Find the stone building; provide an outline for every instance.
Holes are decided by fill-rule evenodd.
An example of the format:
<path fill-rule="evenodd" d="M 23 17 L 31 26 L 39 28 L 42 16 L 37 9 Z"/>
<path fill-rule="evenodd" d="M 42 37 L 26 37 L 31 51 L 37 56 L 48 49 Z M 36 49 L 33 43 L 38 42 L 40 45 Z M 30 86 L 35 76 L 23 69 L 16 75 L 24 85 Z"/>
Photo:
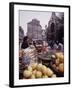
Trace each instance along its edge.
<path fill-rule="evenodd" d="M 36 40 L 34 39 L 41 40 L 42 40 L 42 26 L 40 25 L 40 21 L 36 19 L 32 19 L 32 21 L 27 23 L 27 36 L 30 38 L 28 39 Z"/>
<path fill-rule="evenodd" d="M 64 20 L 56 16 L 55 12 L 52 12 L 52 14 L 49 22 L 48 23 L 48 27 L 46 31 L 47 37 L 47 41 L 50 41 L 51 40 L 55 42 L 56 41 L 57 41 L 61 42 L 63 37 L 64 37 L 64 21 L 63 23 Z"/>

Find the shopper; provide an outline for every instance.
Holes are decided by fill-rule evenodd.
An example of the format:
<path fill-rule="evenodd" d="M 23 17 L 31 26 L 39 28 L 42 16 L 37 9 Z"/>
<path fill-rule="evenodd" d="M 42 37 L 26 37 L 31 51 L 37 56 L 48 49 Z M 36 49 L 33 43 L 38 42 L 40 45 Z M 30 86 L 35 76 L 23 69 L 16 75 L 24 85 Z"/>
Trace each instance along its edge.
<path fill-rule="evenodd" d="M 24 49 L 28 47 L 29 47 L 28 42 L 28 37 L 26 36 L 23 38 L 23 42 L 21 48 Z"/>

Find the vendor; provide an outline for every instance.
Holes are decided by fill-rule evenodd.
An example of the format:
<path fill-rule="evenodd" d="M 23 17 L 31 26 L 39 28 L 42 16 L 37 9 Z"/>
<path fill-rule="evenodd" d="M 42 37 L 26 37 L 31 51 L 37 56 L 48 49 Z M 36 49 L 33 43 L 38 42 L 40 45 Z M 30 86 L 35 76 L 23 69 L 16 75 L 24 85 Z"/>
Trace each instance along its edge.
<path fill-rule="evenodd" d="M 24 49 L 28 47 L 29 47 L 28 42 L 28 37 L 26 36 L 23 38 L 23 42 L 21 48 Z"/>

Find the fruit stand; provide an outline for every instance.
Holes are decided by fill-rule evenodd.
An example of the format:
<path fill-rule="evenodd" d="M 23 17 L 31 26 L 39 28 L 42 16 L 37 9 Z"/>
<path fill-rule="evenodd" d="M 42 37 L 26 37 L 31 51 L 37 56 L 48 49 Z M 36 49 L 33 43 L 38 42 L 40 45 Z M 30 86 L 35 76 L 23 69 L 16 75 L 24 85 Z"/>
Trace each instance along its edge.
<path fill-rule="evenodd" d="M 30 79 L 45 78 L 50 78 L 63 77 L 64 75 L 64 57 L 63 52 L 53 52 L 49 50 L 48 52 L 48 50 L 44 53 L 41 48 L 43 47 L 36 48 L 33 46 L 31 46 L 26 49 L 24 49 L 20 50 L 19 55 L 19 78 L 22 79 Z"/>

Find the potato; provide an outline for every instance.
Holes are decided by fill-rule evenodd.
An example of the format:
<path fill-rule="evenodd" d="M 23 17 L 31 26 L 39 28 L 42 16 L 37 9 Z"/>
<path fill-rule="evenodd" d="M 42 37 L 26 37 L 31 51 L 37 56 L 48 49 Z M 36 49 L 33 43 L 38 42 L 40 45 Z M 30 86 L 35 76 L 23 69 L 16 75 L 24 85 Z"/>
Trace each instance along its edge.
<path fill-rule="evenodd" d="M 63 73 L 64 71 L 64 64 L 62 63 L 60 64 L 59 65 L 59 71 Z"/>
<path fill-rule="evenodd" d="M 30 66 L 28 66 L 28 70 L 32 72 L 32 67 Z"/>
<path fill-rule="evenodd" d="M 33 70 L 37 68 L 37 63 L 32 64 L 31 66 Z"/>
<path fill-rule="evenodd" d="M 28 70 L 24 70 L 23 75 L 26 79 L 27 78 L 31 77 L 32 73 L 32 72 Z"/>
<path fill-rule="evenodd" d="M 42 64 L 38 64 L 36 69 L 39 71 L 43 70 L 42 69 L 43 64 L 42 66 Z"/>
<path fill-rule="evenodd" d="M 42 73 L 39 71 L 37 71 L 36 74 L 36 78 L 41 78 L 42 77 Z"/>
<path fill-rule="evenodd" d="M 53 71 L 49 68 L 47 68 L 47 74 L 50 78 L 53 74 Z"/>
<path fill-rule="evenodd" d="M 47 67 L 43 65 L 42 68 L 42 73 L 45 74 L 47 73 Z"/>

